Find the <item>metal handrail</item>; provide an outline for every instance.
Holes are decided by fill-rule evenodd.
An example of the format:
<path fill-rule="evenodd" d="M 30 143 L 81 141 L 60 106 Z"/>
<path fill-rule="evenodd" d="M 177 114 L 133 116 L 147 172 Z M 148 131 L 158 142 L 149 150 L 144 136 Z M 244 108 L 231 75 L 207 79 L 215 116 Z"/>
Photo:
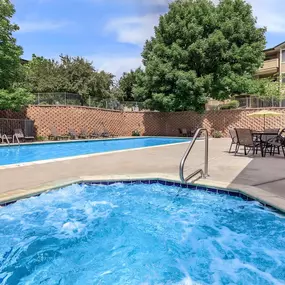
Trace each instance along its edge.
<path fill-rule="evenodd" d="M 20 144 L 20 142 L 18 137 L 15 133 L 13 136 L 13 144 L 15 140 L 15 137 L 18 144 L 19 146 Z"/>
<path fill-rule="evenodd" d="M 3 142 L 5 138 L 7 143 L 9 146 L 10 144 L 9 140 L 6 134 L 3 134 L 2 137 L 2 142 Z"/>
<path fill-rule="evenodd" d="M 185 183 L 195 176 L 199 174 L 201 174 L 201 177 L 206 178 L 208 175 L 208 167 L 209 139 L 209 135 L 207 129 L 203 128 L 201 128 L 197 130 L 190 144 L 181 160 L 179 170 L 180 180 L 184 183 Z M 188 176 L 185 179 L 184 174 L 184 166 L 188 156 L 192 149 L 199 135 L 202 131 L 205 131 L 205 160 L 204 171 L 201 169 L 199 169 L 192 173 Z"/>

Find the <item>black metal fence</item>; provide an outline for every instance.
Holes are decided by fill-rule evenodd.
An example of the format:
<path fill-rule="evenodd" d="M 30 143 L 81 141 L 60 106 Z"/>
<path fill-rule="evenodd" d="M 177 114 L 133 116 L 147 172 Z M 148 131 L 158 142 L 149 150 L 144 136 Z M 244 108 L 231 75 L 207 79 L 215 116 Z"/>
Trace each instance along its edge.
<path fill-rule="evenodd" d="M 239 107 L 242 108 L 256 108 L 275 107 L 285 107 L 285 99 L 281 99 L 281 100 L 274 98 L 267 98 L 267 99 L 249 95 L 247 96 L 239 96 L 234 99 L 238 101 L 239 101 Z"/>
<path fill-rule="evenodd" d="M 87 100 L 82 100 L 82 97 L 78 94 L 62 92 L 57 92 L 53 93 L 35 93 L 35 100 L 34 105 L 60 105 L 69 106 L 67 105 L 74 106 L 85 106 L 101 108 L 108 109 L 116 110 L 137 111 L 144 110 L 144 105 L 142 102 L 128 101 L 121 102 L 115 99 L 99 100 L 96 98 L 90 96 Z"/>
<path fill-rule="evenodd" d="M 0 118 L 0 134 L 13 135 L 15 129 L 22 129 L 25 135 L 28 136 L 34 136 L 35 132 L 34 125 L 34 121 L 26 119 L 14 119 Z"/>

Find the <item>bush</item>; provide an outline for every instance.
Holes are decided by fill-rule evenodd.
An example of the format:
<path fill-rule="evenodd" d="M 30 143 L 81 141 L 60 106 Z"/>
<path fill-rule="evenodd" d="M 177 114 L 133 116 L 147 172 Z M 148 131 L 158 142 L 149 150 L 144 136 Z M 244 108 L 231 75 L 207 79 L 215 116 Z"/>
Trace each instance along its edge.
<path fill-rule="evenodd" d="M 222 110 L 231 109 L 237 109 L 239 106 L 239 101 L 235 100 L 233 100 L 228 103 L 220 106 L 221 111 Z"/>
<path fill-rule="evenodd" d="M 212 137 L 215 138 L 221 138 L 222 137 L 222 133 L 220 131 L 214 130 L 212 133 Z"/>
<path fill-rule="evenodd" d="M 37 136 L 36 139 L 36 141 L 45 141 L 48 139 L 46 137 L 42 136 Z"/>
<path fill-rule="evenodd" d="M 132 136 L 140 136 L 140 132 L 138 130 L 134 130 L 133 132 L 132 130 Z"/>
<path fill-rule="evenodd" d="M 34 102 L 34 95 L 22 88 L 17 88 L 13 90 L 8 90 L 0 89 L 0 108 L 1 110 L 5 110 L 20 111 L 22 107 L 26 106 Z"/>

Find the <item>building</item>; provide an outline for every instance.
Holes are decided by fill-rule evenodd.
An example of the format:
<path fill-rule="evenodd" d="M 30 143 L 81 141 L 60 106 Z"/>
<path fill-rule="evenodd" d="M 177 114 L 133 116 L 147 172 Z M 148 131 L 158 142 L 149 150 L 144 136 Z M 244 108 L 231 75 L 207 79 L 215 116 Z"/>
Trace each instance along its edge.
<path fill-rule="evenodd" d="M 285 42 L 283 42 L 274 47 L 264 50 L 265 55 L 265 59 L 262 67 L 258 70 L 256 74 L 258 78 L 264 78 L 273 77 L 275 76 L 281 78 L 284 84 L 285 82 L 285 76 L 283 76 L 283 74 L 285 75 Z"/>

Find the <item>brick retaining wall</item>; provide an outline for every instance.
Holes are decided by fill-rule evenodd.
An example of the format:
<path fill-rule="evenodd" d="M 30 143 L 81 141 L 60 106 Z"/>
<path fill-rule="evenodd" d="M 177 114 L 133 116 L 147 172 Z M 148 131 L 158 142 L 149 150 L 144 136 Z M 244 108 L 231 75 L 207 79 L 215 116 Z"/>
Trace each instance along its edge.
<path fill-rule="evenodd" d="M 15 118 L 27 118 L 35 121 L 36 134 L 42 136 L 48 136 L 50 133 L 50 128 L 53 126 L 57 128 L 60 134 L 67 134 L 69 128 L 75 129 L 78 133 L 81 129 L 85 129 L 90 133 L 95 131 L 102 132 L 104 128 L 114 135 L 123 136 L 127 136 L 131 135 L 132 131 L 138 129 L 142 135 L 165 136 L 178 136 L 178 128 L 195 129 L 199 127 L 207 128 L 210 132 L 214 129 L 222 132 L 224 136 L 228 136 L 228 130 L 235 127 L 241 127 L 259 130 L 263 128 L 263 118 L 252 118 L 247 116 L 247 114 L 258 111 L 260 109 L 208 111 L 204 114 L 198 114 L 194 112 L 181 112 L 171 113 L 149 112 L 125 112 L 86 107 L 62 106 L 29 106 L 26 110 L 20 113 L 15 113 L 7 111 L 0 111 L 0 117 Z M 285 127 L 285 112 L 285 108 L 270 108 L 273 110 L 284 114 L 283 116 L 277 117 L 267 118 L 267 128 Z"/>

